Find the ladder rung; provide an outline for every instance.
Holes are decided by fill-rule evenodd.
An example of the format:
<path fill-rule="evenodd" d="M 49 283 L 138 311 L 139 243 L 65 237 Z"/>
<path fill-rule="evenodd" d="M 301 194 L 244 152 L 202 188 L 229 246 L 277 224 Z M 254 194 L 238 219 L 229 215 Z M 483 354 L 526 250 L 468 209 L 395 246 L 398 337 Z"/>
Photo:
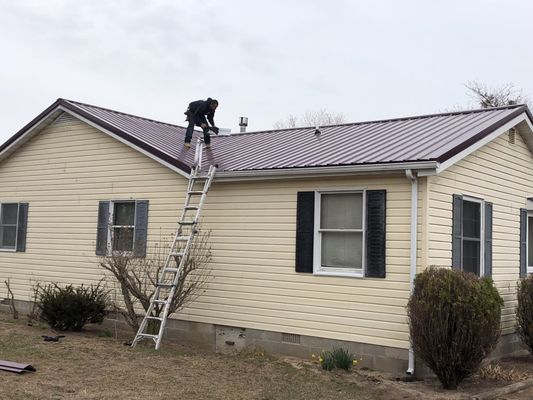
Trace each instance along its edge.
<path fill-rule="evenodd" d="M 195 221 L 180 221 L 179 224 L 182 225 L 194 225 L 198 223 Z"/>
<path fill-rule="evenodd" d="M 152 301 L 157 304 L 163 304 L 167 303 L 167 300 L 155 299 Z"/>
<path fill-rule="evenodd" d="M 143 333 L 138 333 L 138 336 L 154 339 L 158 339 L 158 335 L 149 334 Z"/>
<path fill-rule="evenodd" d="M 185 206 L 184 208 L 187 210 L 198 210 L 198 206 Z"/>
<path fill-rule="evenodd" d="M 170 255 L 173 256 L 179 256 L 181 257 L 185 254 L 182 252 L 171 252 Z M 168 268 L 167 269 L 168 271 Z"/>
<path fill-rule="evenodd" d="M 161 317 L 151 316 L 146 316 L 146 319 L 155 320 L 163 321 L 162 320 L 162 318 Z"/>
<path fill-rule="evenodd" d="M 178 269 L 176 268 L 165 268 L 163 272 L 166 272 L 164 273 L 168 272 L 177 273 L 178 271 Z"/>
<path fill-rule="evenodd" d="M 163 288 L 171 288 L 177 286 L 174 284 L 158 283 L 157 282 L 157 286 Z"/>
<path fill-rule="evenodd" d="M 191 195 L 201 195 L 205 193 L 204 191 L 189 191 L 188 194 Z"/>
<path fill-rule="evenodd" d="M 188 241 L 190 236 L 177 236 L 176 239 L 176 241 Z"/>

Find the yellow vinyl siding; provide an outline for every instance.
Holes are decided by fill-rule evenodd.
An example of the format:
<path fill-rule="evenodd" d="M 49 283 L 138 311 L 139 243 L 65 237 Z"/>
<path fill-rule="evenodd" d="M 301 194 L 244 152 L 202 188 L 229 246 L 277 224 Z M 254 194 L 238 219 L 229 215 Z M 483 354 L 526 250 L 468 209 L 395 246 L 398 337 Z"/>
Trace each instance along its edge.
<path fill-rule="evenodd" d="M 204 227 L 211 229 L 215 275 L 210 284 L 210 290 L 182 313 L 182 317 L 196 321 L 271 330 L 405 348 L 409 345 L 405 311 L 409 290 L 409 272 L 410 182 L 403 175 L 389 177 L 308 179 L 238 183 L 214 183 L 204 210 Z M 387 189 L 387 279 L 328 277 L 295 272 L 295 246 L 296 200 L 297 192 L 341 188 Z"/>
<path fill-rule="evenodd" d="M 179 319 L 308 335 L 403 348 L 408 348 L 408 331 L 405 312 L 409 291 L 410 204 L 411 182 L 403 175 L 377 176 L 368 177 L 332 178 L 232 183 L 214 182 L 203 212 L 203 228 L 211 230 L 212 262 L 213 271 L 208 290 L 179 314 Z M 0 163 L 0 201 L 23 201 L 29 203 L 27 249 L 25 253 L 0 252 L 0 277 L 10 277 L 16 298 L 29 300 L 31 281 L 53 281 L 78 284 L 96 282 L 103 276 L 95 255 L 98 200 L 149 199 L 149 242 L 156 242 L 174 232 L 184 198 L 186 180 L 180 175 L 84 123 L 69 117 L 62 117 L 19 149 L 14 155 Z M 387 277 L 383 279 L 329 277 L 295 273 L 296 192 L 329 188 L 387 189 Z M 419 210 L 419 238 L 423 237 L 422 205 Z M 418 188 L 422 204 L 426 186 Z"/>
<path fill-rule="evenodd" d="M 428 231 L 429 265 L 451 266 L 451 248 L 452 194 L 461 194 L 480 198 L 493 203 L 493 279 L 505 302 L 502 319 L 505 334 L 514 331 L 514 317 L 516 281 L 519 277 L 519 210 L 526 206 L 526 197 L 533 197 L 533 180 L 531 176 L 533 169 L 533 158 L 521 136 L 517 134 L 515 144 L 510 144 L 505 133 L 449 168 L 437 176 L 430 177 L 429 203 L 430 202 Z"/>
<path fill-rule="evenodd" d="M 63 115 L 57 121 L 16 151 L 12 156 L 0 163 L 0 201 L 23 201 L 29 203 L 28 229 L 26 252 L 20 253 L 0 252 L 0 277 L 10 277 L 16 298 L 29 301 L 31 284 L 40 281 L 52 281 L 77 284 L 96 282 L 102 277 L 102 271 L 97 265 L 95 250 L 98 204 L 100 200 L 149 199 L 149 241 L 158 241 L 161 226 L 163 233 L 168 234 L 174 229 L 177 216 L 176 201 L 183 202 L 183 192 L 186 182 L 183 177 L 103 133 L 67 115 Z"/>

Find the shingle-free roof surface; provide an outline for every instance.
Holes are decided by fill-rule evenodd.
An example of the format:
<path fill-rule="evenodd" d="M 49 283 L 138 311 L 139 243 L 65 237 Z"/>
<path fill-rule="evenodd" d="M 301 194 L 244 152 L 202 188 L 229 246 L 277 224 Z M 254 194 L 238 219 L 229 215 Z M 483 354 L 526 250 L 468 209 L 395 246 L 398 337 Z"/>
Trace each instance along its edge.
<path fill-rule="evenodd" d="M 223 136 L 214 136 L 212 140 L 213 148 L 206 152 L 207 163 L 218 164 L 218 171 L 243 171 L 332 166 L 430 161 L 443 162 L 523 112 L 529 113 L 527 107 L 519 105 L 506 107 L 365 122 L 320 127 L 320 134 L 315 134 L 315 128 L 301 128 L 253 132 Z M 191 149 L 185 150 L 183 146 L 185 128 L 74 101 L 59 99 L 57 103 L 129 141 L 156 156 L 186 171 L 193 161 L 195 139 Z"/>

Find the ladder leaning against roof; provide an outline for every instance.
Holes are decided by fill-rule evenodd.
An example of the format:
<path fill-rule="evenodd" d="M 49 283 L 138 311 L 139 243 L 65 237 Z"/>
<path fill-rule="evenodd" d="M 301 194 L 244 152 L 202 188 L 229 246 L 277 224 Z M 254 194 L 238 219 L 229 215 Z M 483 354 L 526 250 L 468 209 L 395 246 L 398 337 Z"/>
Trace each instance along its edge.
<path fill-rule="evenodd" d="M 203 139 L 199 139 L 196 148 L 193 166 L 190 173 L 184 206 L 178 224 L 177 231 L 156 284 L 156 288 L 148 309 L 131 344 L 133 348 L 140 340 L 151 339 L 155 342 L 155 348 L 159 350 L 172 301 L 176 292 L 183 269 L 187 263 L 189 254 L 195 238 L 199 231 L 197 226 L 205 198 L 217 169 L 214 165 L 210 165 L 207 174 L 201 175 Z M 156 334 L 146 333 L 150 321 L 155 321 L 160 324 Z M 160 311 L 160 316 L 156 316 L 154 311 Z M 171 265 L 174 259 L 176 266 Z M 200 184 L 201 188 L 195 187 Z"/>

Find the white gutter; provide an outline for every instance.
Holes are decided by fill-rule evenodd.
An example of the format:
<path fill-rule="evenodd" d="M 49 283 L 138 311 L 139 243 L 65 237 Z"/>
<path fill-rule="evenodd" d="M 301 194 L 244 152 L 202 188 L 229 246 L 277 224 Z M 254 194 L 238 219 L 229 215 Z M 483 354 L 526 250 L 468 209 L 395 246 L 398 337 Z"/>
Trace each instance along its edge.
<path fill-rule="evenodd" d="M 410 294 L 412 294 L 414 287 L 414 281 L 416 273 L 417 259 L 417 226 L 418 204 L 418 178 L 415 171 L 414 173 L 411 169 L 406 169 L 405 172 L 407 178 L 411 180 L 411 227 L 410 234 L 411 232 L 410 243 L 410 272 L 409 276 L 410 290 Z M 408 358 L 408 368 L 406 372 L 410 377 L 414 374 L 415 366 L 415 358 L 413 349 L 410 343 Z"/>
<path fill-rule="evenodd" d="M 425 174 L 434 174 L 439 165 L 436 161 L 425 161 L 423 162 L 393 163 L 366 165 L 350 165 L 326 167 L 316 167 L 291 168 L 263 170 L 239 171 L 225 171 L 217 172 L 216 181 L 219 182 L 241 180 L 258 180 L 287 178 L 298 178 L 337 175 L 362 173 L 361 174 L 392 172 L 401 172 L 412 169 L 425 170 Z"/>

